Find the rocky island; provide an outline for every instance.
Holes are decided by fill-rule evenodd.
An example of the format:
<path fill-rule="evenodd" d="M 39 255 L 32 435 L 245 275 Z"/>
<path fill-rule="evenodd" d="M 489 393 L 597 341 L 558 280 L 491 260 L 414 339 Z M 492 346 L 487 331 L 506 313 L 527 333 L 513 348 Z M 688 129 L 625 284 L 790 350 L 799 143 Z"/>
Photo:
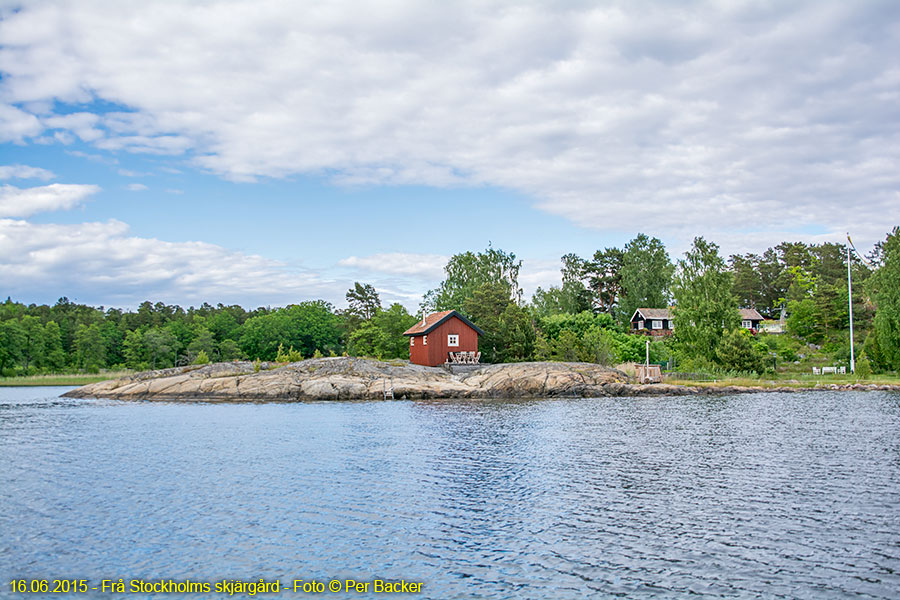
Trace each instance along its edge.
<path fill-rule="evenodd" d="M 425 367 L 398 360 L 387 362 L 362 358 L 333 357 L 306 360 L 282 365 L 271 363 L 235 362 L 188 366 L 143 372 L 128 377 L 91 384 L 67 392 L 64 396 L 77 398 L 98 397 L 118 399 L 204 401 L 279 401 L 384 399 L 386 390 L 392 390 L 395 399 L 455 398 L 608 396 L 673 393 L 678 386 L 640 386 L 629 384 L 629 377 L 622 371 L 590 363 L 534 362 L 476 366 L 457 372 L 444 367 Z"/>
<path fill-rule="evenodd" d="M 643 385 L 632 383 L 623 371 L 590 363 L 556 362 L 530 362 L 475 366 L 455 369 L 414 365 L 402 360 L 388 361 L 346 357 L 328 357 L 285 364 L 242 361 L 189 366 L 142 372 L 123 378 L 100 382 L 73 389 L 62 395 L 74 398 L 105 398 L 129 400 L 282 402 L 316 400 L 365 400 L 384 399 L 389 389 L 395 399 L 467 398 L 534 398 L 721 394 L 813 390 L 897 390 L 900 386 L 852 384 L 807 387 L 721 386 L 655 384 Z"/>

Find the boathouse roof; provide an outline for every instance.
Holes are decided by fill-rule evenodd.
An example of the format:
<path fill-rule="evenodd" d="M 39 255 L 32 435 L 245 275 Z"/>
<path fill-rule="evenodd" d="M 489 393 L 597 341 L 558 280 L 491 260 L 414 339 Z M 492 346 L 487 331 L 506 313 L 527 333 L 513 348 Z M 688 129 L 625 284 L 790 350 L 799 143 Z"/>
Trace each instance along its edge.
<path fill-rule="evenodd" d="M 455 310 L 448 310 L 429 314 L 423 320 L 419 320 L 415 325 L 407 330 L 403 335 L 410 336 L 426 335 L 441 324 L 454 316 L 458 318 L 474 330 L 480 335 L 484 335 L 484 331 L 475 325 L 467 318 Z"/>

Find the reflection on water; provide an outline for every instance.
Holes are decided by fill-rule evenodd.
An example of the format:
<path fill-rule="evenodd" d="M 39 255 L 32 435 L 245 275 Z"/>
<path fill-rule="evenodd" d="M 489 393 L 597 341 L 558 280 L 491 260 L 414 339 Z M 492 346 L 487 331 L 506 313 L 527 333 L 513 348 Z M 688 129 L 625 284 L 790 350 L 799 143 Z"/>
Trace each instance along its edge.
<path fill-rule="evenodd" d="M 900 584 L 900 395 L 887 393 L 798 393 L 709 398 L 598 399 L 270 404 L 173 404 L 59 399 L 60 388 L 0 388 L 0 597 L 13 597 L 6 582 L 15 577 L 190 579 L 402 579 L 426 582 L 421 598 L 580 598 L 586 595 L 642 597 L 896 597 Z"/>

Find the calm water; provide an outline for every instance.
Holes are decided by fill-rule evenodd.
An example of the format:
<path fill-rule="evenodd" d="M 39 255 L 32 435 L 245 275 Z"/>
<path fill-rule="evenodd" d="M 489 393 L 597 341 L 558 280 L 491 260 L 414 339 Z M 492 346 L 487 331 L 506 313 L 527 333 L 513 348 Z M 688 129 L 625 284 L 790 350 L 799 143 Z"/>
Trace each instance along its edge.
<path fill-rule="evenodd" d="M 177 404 L 56 399 L 64 388 L 0 388 L 0 598 L 37 596 L 10 593 L 11 578 L 88 578 L 94 586 L 102 579 L 280 580 L 387 579 L 425 582 L 420 598 L 742 597 L 785 598 L 900 598 L 900 395 L 887 393 L 762 394 L 720 398 L 598 399 L 525 401 L 466 401 L 275 404 Z M 139 598 L 147 595 L 89 592 L 79 598 Z M 172 595 L 156 598 L 207 598 L 217 594 Z M 325 592 L 322 597 L 370 597 Z"/>

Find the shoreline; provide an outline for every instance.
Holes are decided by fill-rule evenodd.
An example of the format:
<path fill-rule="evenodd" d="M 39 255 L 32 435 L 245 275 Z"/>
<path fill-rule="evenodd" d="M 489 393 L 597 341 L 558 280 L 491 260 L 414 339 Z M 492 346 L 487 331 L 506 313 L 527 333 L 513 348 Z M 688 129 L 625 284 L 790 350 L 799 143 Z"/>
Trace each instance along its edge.
<path fill-rule="evenodd" d="M 227 401 L 270 402 L 332 400 L 544 398 L 577 397 L 629 397 L 736 394 L 770 392 L 847 391 L 900 391 L 900 385 L 875 383 L 838 383 L 809 386 L 782 385 L 760 386 L 730 385 L 726 383 L 703 384 L 636 384 L 622 371 L 590 363 L 535 362 L 488 365 L 462 372 L 440 367 L 423 367 L 403 361 L 384 362 L 371 359 L 333 357 L 307 360 L 287 364 L 239 362 L 199 365 L 144 372 L 78 387 L 61 395 L 72 398 L 101 398 L 148 401 L 219 402 Z"/>

